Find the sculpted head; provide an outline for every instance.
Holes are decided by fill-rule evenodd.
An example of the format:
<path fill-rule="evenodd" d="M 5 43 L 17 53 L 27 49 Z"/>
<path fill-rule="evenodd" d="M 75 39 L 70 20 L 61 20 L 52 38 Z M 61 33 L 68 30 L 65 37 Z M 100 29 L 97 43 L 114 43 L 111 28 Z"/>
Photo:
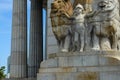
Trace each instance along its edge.
<path fill-rule="evenodd" d="M 51 9 L 58 10 L 64 8 L 65 8 L 66 4 L 65 6 L 65 2 L 68 2 L 68 0 L 54 0 L 51 4 Z"/>
<path fill-rule="evenodd" d="M 65 15 L 66 17 L 70 17 L 73 13 L 72 2 L 71 4 L 70 0 L 54 0 L 51 4 L 51 13 L 61 15 Z"/>
<path fill-rule="evenodd" d="M 54 9 L 58 9 L 63 6 L 64 6 L 63 0 L 54 0 L 52 4 L 51 2 L 51 8 Z"/>
<path fill-rule="evenodd" d="M 79 4 L 75 7 L 74 11 L 74 14 L 79 14 L 83 13 L 84 9 L 82 5 L 80 4 Z"/>
<path fill-rule="evenodd" d="M 116 2 L 113 0 L 103 0 L 99 2 L 98 5 L 98 9 L 102 11 L 102 12 L 107 11 L 112 11 L 116 6 Z"/>

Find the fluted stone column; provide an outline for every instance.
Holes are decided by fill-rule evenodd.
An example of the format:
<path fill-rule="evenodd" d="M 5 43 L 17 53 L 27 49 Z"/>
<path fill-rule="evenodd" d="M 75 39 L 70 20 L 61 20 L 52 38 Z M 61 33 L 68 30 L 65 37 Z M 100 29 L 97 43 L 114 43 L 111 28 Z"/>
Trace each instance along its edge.
<path fill-rule="evenodd" d="M 30 40 L 29 55 L 29 67 L 28 76 L 31 77 L 36 77 L 37 75 L 38 69 L 39 71 L 40 64 L 43 59 L 43 46 L 42 48 L 43 44 L 42 40 L 43 38 L 42 34 L 43 36 L 42 31 L 43 31 L 42 24 L 42 5 L 41 7 L 42 3 L 42 0 L 31 0 L 31 14 L 30 29 Z"/>
<path fill-rule="evenodd" d="M 10 71 L 10 77 L 13 78 L 23 78 L 27 77 L 27 0 L 13 0 L 13 11 L 12 26 L 12 37 L 11 56 Z"/>

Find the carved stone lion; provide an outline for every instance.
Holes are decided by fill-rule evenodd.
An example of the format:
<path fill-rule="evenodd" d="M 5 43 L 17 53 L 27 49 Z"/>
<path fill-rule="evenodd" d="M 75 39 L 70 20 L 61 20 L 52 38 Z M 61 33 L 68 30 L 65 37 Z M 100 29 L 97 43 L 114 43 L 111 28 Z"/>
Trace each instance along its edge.
<path fill-rule="evenodd" d="M 72 15 L 73 11 L 72 5 L 70 1 L 71 0 L 54 0 L 52 4 L 51 2 L 51 13 L 50 14 L 52 26 L 52 30 L 54 34 L 58 44 L 59 50 L 63 52 L 68 52 L 69 51 L 70 43 L 70 28 L 71 28 L 69 23 L 70 21 L 68 18 Z"/>
<path fill-rule="evenodd" d="M 113 0 L 103 0 L 99 2 L 98 5 L 98 13 L 97 11 L 94 15 L 94 38 L 93 49 L 97 50 L 101 49 L 106 50 L 108 50 L 112 48 L 112 49 L 116 49 L 117 47 L 117 42 L 118 38 L 117 40 L 118 29 L 120 25 L 119 20 L 119 12 L 118 8 L 119 10 L 117 3 L 118 5 L 117 1 Z"/>

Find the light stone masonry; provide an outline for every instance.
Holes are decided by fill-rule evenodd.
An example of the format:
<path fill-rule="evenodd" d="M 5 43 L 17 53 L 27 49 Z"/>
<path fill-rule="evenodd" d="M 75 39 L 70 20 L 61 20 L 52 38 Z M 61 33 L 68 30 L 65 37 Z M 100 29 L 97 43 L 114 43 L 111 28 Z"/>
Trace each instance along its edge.
<path fill-rule="evenodd" d="M 78 53 L 80 52 L 61 53 L 57 53 L 49 54 L 49 56 L 52 56 L 47 60 L 43 61 L 40 66 L 41 66 L 39 70 L 38 77 L 37 75 L 37 80 L 119 80 L 120 78 L 120 63 L 119 59 L 115 58 L 114 59 L 115 55 L 120 58 L 120 52 L 116 51 L 92 51 L 90 52 L 84 52 Z"/>

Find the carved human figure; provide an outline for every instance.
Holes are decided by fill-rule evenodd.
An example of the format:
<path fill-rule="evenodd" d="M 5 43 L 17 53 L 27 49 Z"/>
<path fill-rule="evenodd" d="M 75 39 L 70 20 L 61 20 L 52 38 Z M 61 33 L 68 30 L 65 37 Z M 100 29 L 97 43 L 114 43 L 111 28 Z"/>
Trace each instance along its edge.
<path fill-rule="evenodd" d="M 104 50 L 108 50 L 112 48 L 113 49 L 117 49 L 117 42 L 118 44 L 117 39 L 118 41 L 116 34 L 117 36 L 118 31 L 116 30 L 118 29 L 120 25 L 118 24 L 120 24 L 119 21 L 119 17 L 118 4 L 117 6 L 118 2 L 117 4 L 114 0 L 102 0 L 104 1 L 100 1 L 98 4 L 98 13 L 97 11 L 94 15 L 94 38 L 93 49 L 98 50 L 102 50 L 100 49 Z"/>
<path fill-rule="evenodd" d="M 70 51 L 69 50 L 70 44 L 70 35 L 71 37 L 70 31 L 70 27 L 71 29 L 69 22 L 71 20 L 67 19 L 72 15 L 73 11 L 72 5 L 70 1 L 71 0 L 54 0 L 52 4 L 51 2 L 51 13 L 50 14 L 52 26 L 52 30 L 57 41 L 59 49 L 59 51 L 66 52 Z"/>
<path fill-rule="evenodd" d="M 85 15 L 83 6 L 80 4 L 78 4 L 75 8 L 73 12 L 73 16 L 72 17 L 74 18 L 73 22 L 72 31 L 73 29 L 74 39 L 74 46 L 76 42 L 77 45 L 77 50 L 78 48 L 80 52 L 83 52 L 85 45 L 85 22 L 84 24 L 85 20 L 84 19 Z"/>

